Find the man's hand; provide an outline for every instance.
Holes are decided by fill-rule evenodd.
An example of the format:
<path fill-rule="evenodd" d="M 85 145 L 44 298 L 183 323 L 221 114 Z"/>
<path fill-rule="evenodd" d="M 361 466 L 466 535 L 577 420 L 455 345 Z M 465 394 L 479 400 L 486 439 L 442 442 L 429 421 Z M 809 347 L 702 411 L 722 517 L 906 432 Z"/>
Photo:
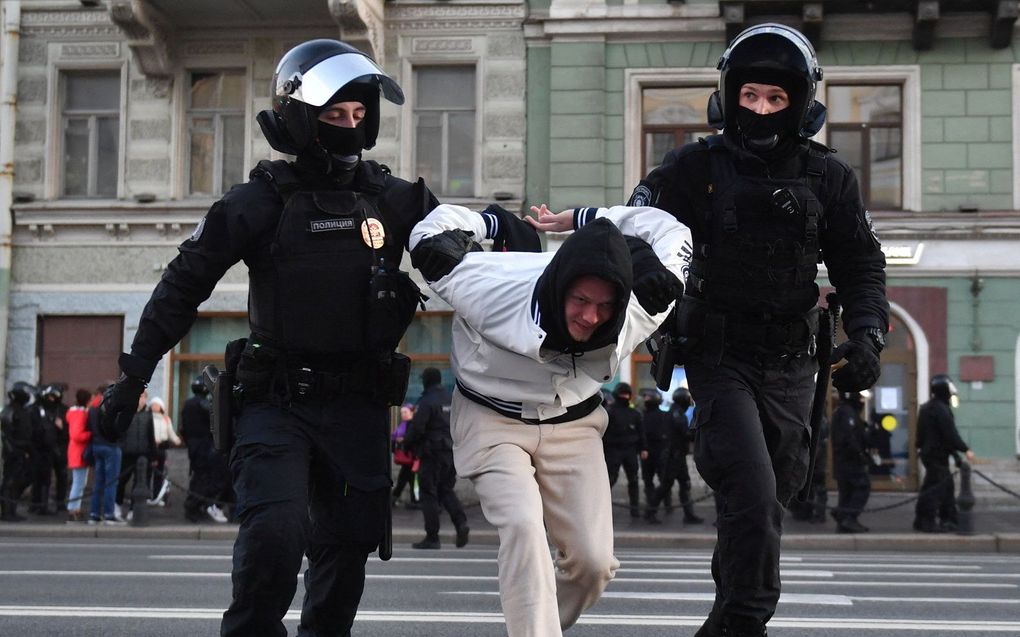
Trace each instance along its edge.
<path fill-rule="evenodd" d="M 863 332 L 857 332 L 833 350 L 830 361 L 833 365 L 845 358 L 847 362 L 832 373 L 832 383 L 841 392 L 856 392 L 872 387 L 880 376 L 881 370 L 879 351 L 875 343 Z"/>
<path fill-rule="evenodd" d="M 526 221 L 539 231 L 548 232 L 564 232 L 573 230 L 573 219 L 574 211 L 571 209 L 564 210 L 558 213 L 552 213 L 544 203 L 539 206 L 531 206 L 530 210 L 537 215 L 537 219 L 532 217 L 526 216 Z"/>
<path fill-rule="evenodd" d="M 101 415 L 100 422 L 100 434 L 110 442 L 116 442 L 129 427 L 133 417 L 138 410 L 139 399 L 146 386 L 146 382 L 138 378 L 128 376 L 122 373 L 117 382 L 109 386 L 104 394 L 103 400 L 100 406 Z"/>
<path fill-rule="evenodd" d="M 632 290 L 644 310 L 653 315 L 666 311 L 670 303 L 680 298 L 684 290 L 684 286 L 676 276 L 663 265 L 648 243 L 636 237 L 626 236 L 626 241 L 631 253 L 633 279 Z"/>
<path fill-rule="evenodd" d="M 422 239 L 411 252 L 412 265 L 421 272 L 427 281 L 437 281 L 451 272 L 460 262 L 467 253 L 481 251 L 481 246 L 471 238 L 473 233 L 458 229 L 444 231 L 436 235 Z"/>

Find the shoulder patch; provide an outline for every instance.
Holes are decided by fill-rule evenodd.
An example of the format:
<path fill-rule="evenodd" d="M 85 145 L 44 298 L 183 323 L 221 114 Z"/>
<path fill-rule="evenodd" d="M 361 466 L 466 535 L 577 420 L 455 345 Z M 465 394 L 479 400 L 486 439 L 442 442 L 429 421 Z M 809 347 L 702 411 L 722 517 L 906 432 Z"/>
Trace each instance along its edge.
<path fill-rule="evenodd" d="M 206 221 L 206 217 L 203 217 L 199 222 L 190 237 L 190 241 L 195 241 L 199 240 L 202 235 Z"/>
<path fill-rule="evenodd" d="M 627 205 L 633 207 L 642 207 L 649 206 L 651 202 L 652 196 L 651 190 L 645 184 L 641 184 L 636 187 L 629 200 Z"/>

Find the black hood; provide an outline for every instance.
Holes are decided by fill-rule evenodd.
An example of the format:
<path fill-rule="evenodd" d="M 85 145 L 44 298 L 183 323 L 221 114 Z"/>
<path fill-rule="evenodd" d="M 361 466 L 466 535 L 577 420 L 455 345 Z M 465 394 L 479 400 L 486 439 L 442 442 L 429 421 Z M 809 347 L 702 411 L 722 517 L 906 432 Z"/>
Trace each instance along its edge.
<path fill-rule="evenodd" d="M 617 227 L 606 219 L 597 219 L 573 233 L 560 247 L 538 281 L 536 293 L 541 314 L 540 326 L 548 334 L 542 346 L 560 351 L 575 352 L 592 351 L 616 342 L 625 318 L 625 309 L 630 297 L 632 284 L 632 267 L 629 249 L 623 236 Z M 564 304 L 567 290 L 574 280 L 585 275 L 593 275 L 609 281 L 617 290 L 617 306 L 613 317 L 599 328 L 587 342 L 576 342 L 570 335 L 565 321 Z"/>

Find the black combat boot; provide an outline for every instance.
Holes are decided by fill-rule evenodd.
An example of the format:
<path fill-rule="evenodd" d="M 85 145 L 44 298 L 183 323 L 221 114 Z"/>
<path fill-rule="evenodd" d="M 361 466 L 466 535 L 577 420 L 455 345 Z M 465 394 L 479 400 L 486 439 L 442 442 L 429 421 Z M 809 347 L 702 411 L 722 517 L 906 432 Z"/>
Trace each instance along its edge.
<path fill-rule="evenodd" d="M 456 538 L 455 545 L 458 549 L 468 545 L 470 528 L 465 523 L 456 528 Z"/>
<path fill-rule="evenodd" d="M 423 540 L 412 544 L 412 548 L 417 549 L 441 549 L 441 544 L 439 538 L 435 537 L 426 536 Z"/>
<path fill-rule="evenodd" d="M 628 494 L 630 509 L 630 514 L 632 518 L 636 518 L 640 517 L 639 494 L 638 486 L 635 482 L 634 484 L 628 482 Z"/>

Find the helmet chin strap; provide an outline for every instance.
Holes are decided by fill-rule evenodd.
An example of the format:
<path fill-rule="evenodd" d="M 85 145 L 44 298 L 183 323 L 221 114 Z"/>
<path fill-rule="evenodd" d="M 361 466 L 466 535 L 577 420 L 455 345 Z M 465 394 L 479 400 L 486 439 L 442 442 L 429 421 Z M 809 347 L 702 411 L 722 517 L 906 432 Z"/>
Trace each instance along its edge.
<path fill-rule="evenodd" d="M 747 137 L 745 134 L 741 136 L 749 150 L 756 152 L 772 150 L 777 146 L 780 140 L 780 136 L 777 133 L 769 137 L 760 139 Z"/>

